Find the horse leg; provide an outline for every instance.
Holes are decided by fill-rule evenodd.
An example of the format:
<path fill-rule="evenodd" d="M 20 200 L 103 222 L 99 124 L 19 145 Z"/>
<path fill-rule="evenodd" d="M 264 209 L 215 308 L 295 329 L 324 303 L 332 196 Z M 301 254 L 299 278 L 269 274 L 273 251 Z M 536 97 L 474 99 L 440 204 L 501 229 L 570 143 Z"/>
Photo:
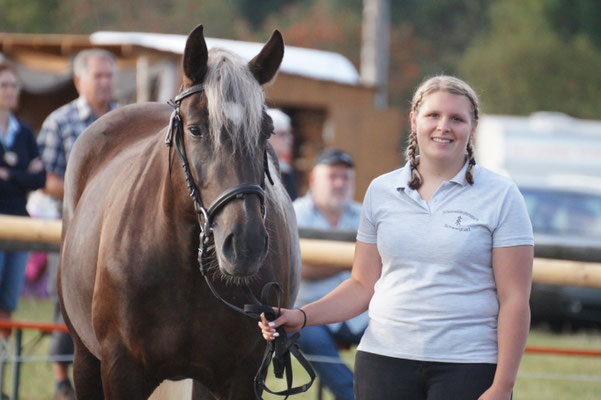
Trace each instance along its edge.
<path fill-rule="evenodd" d="M 153 384 L 144 378 L 143 370 L 140 366 L 128 353 L 121 345 L 108 344 L 104 343 L 103 347 L 101 367 L 102 382 L 105 398 L 113 400 L 147 400 L 159 383 Z"/>
<path fill-rule="evenodd" d="M 215 400 L 215 398 L 209 390 L 197 380 L 194 380 L 193 383 L 192 395 L 191 400 Z"/>
<path fill-rule="evenodd" d="M 104 399 L 101 376 L 100 362 L 83 344 L 76 335 L 73 335 L 74 345 L 73 375 L 76 394 L 79 399 L 100 400 Z"/>

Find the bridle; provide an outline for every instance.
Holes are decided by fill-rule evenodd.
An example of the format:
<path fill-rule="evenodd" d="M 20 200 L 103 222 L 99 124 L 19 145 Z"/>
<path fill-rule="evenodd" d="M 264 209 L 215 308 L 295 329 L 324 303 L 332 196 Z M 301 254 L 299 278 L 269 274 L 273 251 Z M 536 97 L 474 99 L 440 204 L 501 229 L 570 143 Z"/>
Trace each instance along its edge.
<path fill-rule="evenodd" d="M 169 127 L 165 139 L 165 143 L 170 149 L 174 146 L 180 159 L 189 193 L 193 200 L 200 229 L 200 246 L 198 250 L 198 259 L 201 273 L 213 295 L 230 308 L 236 311 L 254 319 L 260 319 L 260 314 L 264 313 L 269 320 L 276 319 L 280 314 L 279 309 L 282 290 L 277 282 L 266 283 L 262 291 L 261 302 L 255 297 L 248 285 L 241 287 L 253 304 L 246 304 L 243 309 L 227 301 L 219 295 L 208 274 L 208 267 L 210 262 L 215 256 L 215 248 L 212 223 L 220 210 L 233 200 L 240 199 L 247 195 L 255 195 L 259 197 L 263 221 L 266 216 L 264 179 L 261 185 L 253 184 L 241 184 L 228 189 L 223 192 L 212 202 L 208 208 L 204 207 L 199 190 L 191 173 L 183 138 L 183 125 L 180 109 L 181 104 L 184 99 L 194 94 L 204 92 L 204 84 L 196 84 L 182 91 L 172 100 L 167 103 L 174 109 L 170 117 Z M 255 377 L 254 382 L 255 393 L 258 399 L 262 399 L 260 392 L 264 389 L 270 393 L 287 397 L 291 395 L 308 391 L 315 378 L 315 373 L 311 366 L 299 350 L 296 342 L 299 336 L 298 332 L 289 338 L 281 326 L 278 330 L 280 336 L 268 344 L 260 367 Z M 264 379 L 270 362 L 273 359 L 275 377 L 280 378 L 286 373 L 288 389 L 275 393 L 266 387 Z M 310 376 L 310 382 L 294 388 L 292 386 L 292 371 L 290 353 L 294 355 Z M 272 290 L 276 291 L 278 310 L 277 315 L 271 306 L 267 305 L 269 296 Z M 264 172 L 272 186 L 274 183 L 269 171 L 267 149 L 264 153 Z M 171 151 L 169 151 L 169 168 L 171 168 Z"/>
<path fill-rule="evenodd" d="M 266 215 L 265 200 L 265 189 L 261 185 L 253 184 L 241 184 L 226 190 L 219 195 L 211 204 L 208 208 L 204 207 L 198 188 L 190 171 L 190 167 L 187 157 L 183 139 L 183 124 L 180 112 L 181 102 L 186 98 L 194 94 L 199 93 L 204 91 L 204 87 L 201 83 L 190 87 L 179 94 L 169 103 L 174 109 L 171 115 L 169 127 L 165 140 L 165 144 L 170 147 L 174 144 L 178 155 L 180 158 L 185 177 L 188 190 L 193 200 L 201 232 L 200 236 L 201 244 L 208 244 L 213 240 L 212 233 L 212 222 L 219 211 L 228 203 L 236 199 L 241 199 L 246 195 L 253 194 L 258 196 L 261 204 L 263 220 L 265 220 Z M 273 182 L 269 172 L 267 161 L 267 153 L 265 150 L 264 160 L 265 173 L 272 184 Z"/>

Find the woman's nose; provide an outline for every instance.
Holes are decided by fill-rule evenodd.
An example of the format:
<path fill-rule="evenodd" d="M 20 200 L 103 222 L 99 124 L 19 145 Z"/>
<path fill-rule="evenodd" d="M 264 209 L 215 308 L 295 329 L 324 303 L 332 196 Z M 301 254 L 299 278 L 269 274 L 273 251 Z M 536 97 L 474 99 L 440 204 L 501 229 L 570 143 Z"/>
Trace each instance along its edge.
<path fill-rule="evenodd" d="M 437 129 L 442 132 L 446 132 L 450 130 L 449 121 L 448 119 L 443 117 L 444 118 L 440 118 Z"/>

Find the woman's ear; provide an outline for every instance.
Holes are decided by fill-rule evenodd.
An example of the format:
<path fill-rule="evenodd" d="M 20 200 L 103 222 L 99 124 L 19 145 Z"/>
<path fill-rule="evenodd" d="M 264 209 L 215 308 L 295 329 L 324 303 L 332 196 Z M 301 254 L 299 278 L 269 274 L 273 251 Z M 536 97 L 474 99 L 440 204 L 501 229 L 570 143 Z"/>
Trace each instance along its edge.
<path fill-rule="evenodd" d="M 475 121 L 473 124 L 472 129 L 470 135 L 470 139 L 474 139 L 473 138 L 476 133 L 476 130 L 478 125 L 478 121 Z"/>
<path fill-rule="evenodd" d="M 409 117 L 410 117 L 411 129 L 412 132 L 416 132 L 416 122 L 415 117 L 417 116 L 413 113 L 415 112 L 410 112 Z"/>

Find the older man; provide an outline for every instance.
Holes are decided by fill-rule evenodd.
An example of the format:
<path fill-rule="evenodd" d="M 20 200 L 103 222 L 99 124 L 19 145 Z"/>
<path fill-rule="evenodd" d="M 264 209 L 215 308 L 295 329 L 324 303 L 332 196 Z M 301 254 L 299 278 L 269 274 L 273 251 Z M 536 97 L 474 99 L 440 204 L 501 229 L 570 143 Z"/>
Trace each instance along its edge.
<path fill-rule="evenodd" d="M 352 200 L 354 189 L 354 163 L 352 157 L 347 153 L 335 148 L 328 148 L 318 155 L 311 173 L 308 193 L 293 203 L 299 228 L 331 230 L 356 231 L 360 222 L 361 205 Z M 301 348 L 306 354 L 330 357 L 339 357 L 336 341 L 357 344 L 366 328 L 368 320 L 367 313 L 364 313 L 346 322 L 322 326 L 307 327 L 302 330 L 299 342 Z M 296 307 L 300 307 L 324 296 L 350 276 L 350 270 L 332 267 L 302 263 L 302 279 L 297 300 Z M 353 375 L 349 368 L 344 364 L 314 362 L 313 364 L 322 381 L 334 394 L 337 400 L 353 399 Z"/>
<path fill-rule="evenodd" d="M 78 98 L 52 112 L 45 120 L 38 137 L 38 146 L 47 171 L 45 193 L 52 197 L 60 211 L 64 192 L 64 176 L 70 152 L 74 143 L 83 131 L 98 118 L 116 107 L 113 98 L 116 76 L 116 61 L 112 54 L 99 48 L 81 51 L 73 60 L 74 84 L 79 94 Z M 68 362 L 53 362 L 53 369 L 56 385 L 55 399 L 64 399 L 75 398 L 68 373 Z M 52 337 L 50 347 L 50 356 L 63 356 L 73 354 L 73 344 L 68 334 L 55 332 Z M 56 275 L 58 268 L 58 255 L 49 255 L 48 263 L 49 269 L 49 290 L 55 298 L 55 322 L 63 322 L 56 294 Z"/>
<path fill-rule="evenodd" d="M 291 119 L 287 114 L 278 109 L 271 108 L 267 110 L 268 115 L 272 118 L 274 129 L 273 135 L 268 139 L 273 147 L 278 157 L 282 181 L 292 201 L 294 201 L 297 197 L 296 179 L 293 164 L 293 144 L 294 140 L 292 130 Z"/>

